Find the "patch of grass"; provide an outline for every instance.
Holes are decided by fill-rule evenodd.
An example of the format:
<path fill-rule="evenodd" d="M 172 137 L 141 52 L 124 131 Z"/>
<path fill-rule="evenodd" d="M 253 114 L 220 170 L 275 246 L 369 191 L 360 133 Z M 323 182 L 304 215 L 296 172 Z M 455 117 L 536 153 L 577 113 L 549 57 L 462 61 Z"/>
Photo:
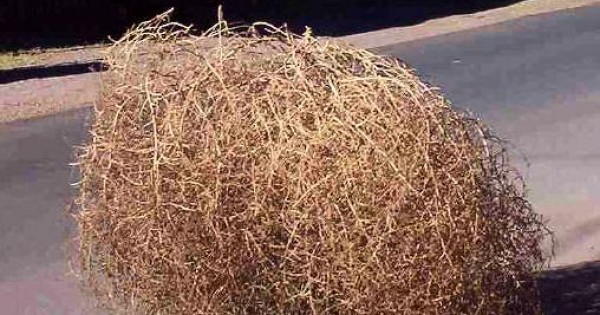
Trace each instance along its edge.
<path fill-rule="evenodd" d="M 12 53 L 4 53 L 0 54 L 0 70 L 21 67 L 29 65 L 36 63 L 39 58 L 37 54 L 29 53 L 16 53 L 10 52 Z"/>
<path fill-rule="evenodd" d="M 28 66 L 36 66 L 60 63 L 72 62 L 95 59 L 99 58 L 101 50 L 107 46 L 99 43 L 94 45 L 66 47 L 60 47 L 48 49 L 43 49 L 37 48 L 29 50 L 22 50 L 14 52 L 0 52 L 0 70 Z"/>

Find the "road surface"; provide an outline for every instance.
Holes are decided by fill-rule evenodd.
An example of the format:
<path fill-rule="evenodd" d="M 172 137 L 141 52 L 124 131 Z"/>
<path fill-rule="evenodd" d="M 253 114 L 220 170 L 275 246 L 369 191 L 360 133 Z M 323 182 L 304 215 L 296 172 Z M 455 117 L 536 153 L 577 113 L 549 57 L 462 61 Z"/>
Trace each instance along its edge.
<path fill-rule="evenodd" d="M 470 31 L 436 37 L 395 46 L 381 47 L 379 51 L 398 56 L 414 65 L 433 83 L 442 87 L 443 91 L 458 105 L 468 108 L 481 116 L 527 155 L 531 163 L 527 176 L 532 200 L 537 210 L 545 215 L 556 232 L 559 244 L 555 266 L 600 259 L 600 81 L 600 6 L 596 6 L 523 19 Z M 91 314 L 75 280 L 68 276 L 63 253 L 63 247 L 74 227 L 62 211 L 74 192 L 68 184 L 76 179 L 68 164 L 73 159 L 72 148 L 84 140 L 89 110 L 79 110 L 41 119 L 0 125 L 0 314 Z M 542 286 L 547 314 L 578 314 L 589 311 L 600 313 L 600 291 L 595 280 L 600 275 L 598 263 L 549 274 Z"/>
<path fill-rule="evenodd" d="M 17 122 L 0 125 L 0 315 L 61 314 L 77 315 L 90 314 L 89 307 L 79 290 L 77 281 L 69 275 L 65 255 L 67 242 L 73 235 L 74 224 L 67 214 L 66 207 L 73 195 L 74 189 L 69 185 L 76 180 L 75 174 L 68 164 L 73 161 L 73 146 L 82 144 L 90 110 L 84 109 L 36 120 Z"/>
<path fill-rule="evenodd" d="M 600 5 L 526 18 L 488 27 L 416 41 L 378 48 L 379 52 L 396 56 L 411 64 L 431 83 L 440 87 L 456 106 L 469 109 L 489 123 L 502 137 L 512 142 L 529 160 L 529 168 L 522 168 L 530 189 L 530 196 L 536 210 L 546 217 L 557 238 L 556 256 L 553 265 L 558 266 L 600 259 Z"/>

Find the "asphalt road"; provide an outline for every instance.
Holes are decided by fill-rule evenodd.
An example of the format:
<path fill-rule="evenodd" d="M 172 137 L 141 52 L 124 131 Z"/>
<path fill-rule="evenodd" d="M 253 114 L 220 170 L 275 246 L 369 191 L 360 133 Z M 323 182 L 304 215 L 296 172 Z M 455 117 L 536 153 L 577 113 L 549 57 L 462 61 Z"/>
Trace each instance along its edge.
<path fill-rule="evenodd" d="M 4 315 L 55 314 L 68 315 L 91 314 L 89 307 L 79 290 L 77 281 L 70 275 L 65 257 L 68 241 L 73 238 L 74 224 L 67 214 L 66 208 L 72 197 L 75 190 L 69 185 L 76 181 L 76 175 L 68 164 L 73 161 L 74 153 L 73 147 L 83 142 L 90 109 L 83 109 L 41 119 L 0 125 L 0 314 Z"/>
<path fill-rule="evenodd" d="M 471 110 L 489 122 L 500 134 L 514 143 L 530 160 L 527 176 L 532 200 L 537 210 L 546 216 L 559 241 L 554 266 L 600 260 L 600 126 L 600 6 L 522 19 L 479 29 L 380 48 L 379 51 L 397 56 L 414 65 L 431 82 L 440 86 L 455 104 Z M 73 225 L 63 212 L 74 191 L 68 184 L 76 180 L 69 164 L 73 158 L 72 147 L 83 142 L 90 110 L 80 110 L 40 119 L 0 125 L 0 314 L 91 314 L 73 278 L 68 276 L 63 249 L 73 230 Z M 600 279 L 600 265 L 590 264 L 548 274 L 542 286 L 547 314 L 582 314 L 589 311 L 600 313 L 600 290 L 595 279 Z"/>
<path fill-rule="evenodd" d="M 485 120 L 504 138 L 510 142 L 529 159 L 530 167 L 525 167 L 522 161 L 515 160 L 526 177 L 531 198 L 536 210 L 546 217 L 557 238 L 556 256 L 553 265 L 558 266 L 600 259 L 600 5 L 526 18 L 473 30 L 379 48 L 379 52 L 399 57 L 415 67 L 431 83 L 441 88 L 443 92 L 457 107 L 466 108 Z"/>

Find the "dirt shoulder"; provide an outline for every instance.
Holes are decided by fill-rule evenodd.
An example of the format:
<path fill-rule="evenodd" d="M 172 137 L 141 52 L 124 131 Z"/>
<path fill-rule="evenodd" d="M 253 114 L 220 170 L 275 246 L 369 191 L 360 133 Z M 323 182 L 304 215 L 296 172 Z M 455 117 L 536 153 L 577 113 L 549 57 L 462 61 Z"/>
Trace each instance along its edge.
<path fill-rule="evenodd" d="M 499 23 L 527 16 L 547 13 L 575 8 L 589 5 L 600 4 L 600 0 L 528 0 L 510 6 L 479 12 L 472 14 L 452 16 L 428 21 L 414 26 L 389 28 L 380 30 L 341 37 L 339 39 L 346 41 L 358 46 L 366 48 L 374 48 L 404 42 L 471 29 L 475 28 Z"/>
<path fill-rule="evenodd" d="M 18 120 L 34 118 L 56 113 L 63 111 L 92 105 L 98 99 L 100 90 L 100 78 L 98 73 L 85 73 L 81 74 L 66 75 L 20 80 L 0 85 L 0 124 Z M 17 71 L 31 67 L 50 67 L 67 64 L 80 64 L 96 60 L 101 57 L 101 51 L 106 47 L 100 46 L 88 46 L 40 51 L 30 51 L 12 56 L 4 55 L 4 59 L 0 54 L 0 75 L 5 71 Z"/>
<path fill-rule="evenodd" d="M 100 82 L 99 75 L 94 73 L 82 74 L 48 78 L 24 80 L 0 85 L 0 123 L 23 119 L 34 118 L 66 110 L 90 105 L 98 99 L 100 88 Z M 589 5 L 600 4 L 600 0 L 527 0 L 511 6 L 467 15 L 461 15 L 432 20 L 415 26 L 390 28 L 372 32 L 351 35 L 337 38 L 365 48 L 372 48 L 475 28 L 502 22 L 530 15 L 540 14 Z M 0 68 L 12 68 L 22 66 L 31 66 L 50 65 L 62 63 L 84 62 L 100 58 L 103 47 L 99 46 L 79 47 L 38 52 L 31 52 L 12 60 L 10 55 L 0 59 Z"/>
<path fill-rule="evenodd" d="M 68 110 L 92 105 L 98 99 L 100 91 L 100 79 L 98 73 L 86 73 L 81 74 L 47 78 L 26 80 L 0 85 L 0 124 L 13 121 L 39 117 Z"/>

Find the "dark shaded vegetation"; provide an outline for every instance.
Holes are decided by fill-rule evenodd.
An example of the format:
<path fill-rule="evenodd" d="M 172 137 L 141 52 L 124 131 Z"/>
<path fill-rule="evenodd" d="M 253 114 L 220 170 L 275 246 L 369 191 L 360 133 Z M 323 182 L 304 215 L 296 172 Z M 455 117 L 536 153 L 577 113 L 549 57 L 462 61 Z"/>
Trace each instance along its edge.
<path fill-rule="evenodd" d="M 312 26 L 317 34 L 334 36 L 373 30 L 386 27 L 409 25 L 442 16 L 470 13 L 511 4 L 520 0 L 287 0 L 108 0 L 3 0 L 0 9 L 0 50 L 12 50 L 36 47 L 45 47 L 68 46 L 92 43 L 107 40 L 107 36 L 118 37 L 132 24 L 149 18 L 171 7 L 175 8 L 175 19 L 185 23 L 192 23 L 201 29 L 215 23 L 218 4 L 223 3 L 226 20 L 240 23 L 263 20 L 279 25 L 285 22 L 294 31 L 303 31 L 306 24 Z"/>
<path fill-rule="evenodd" d="M 543 312 L 546 315 L 566 315 L 589 314 L 600 314 L 600 261 L 597 261 L 559 269 L 544 272 L 538 279 L 541 293 Z"/>

